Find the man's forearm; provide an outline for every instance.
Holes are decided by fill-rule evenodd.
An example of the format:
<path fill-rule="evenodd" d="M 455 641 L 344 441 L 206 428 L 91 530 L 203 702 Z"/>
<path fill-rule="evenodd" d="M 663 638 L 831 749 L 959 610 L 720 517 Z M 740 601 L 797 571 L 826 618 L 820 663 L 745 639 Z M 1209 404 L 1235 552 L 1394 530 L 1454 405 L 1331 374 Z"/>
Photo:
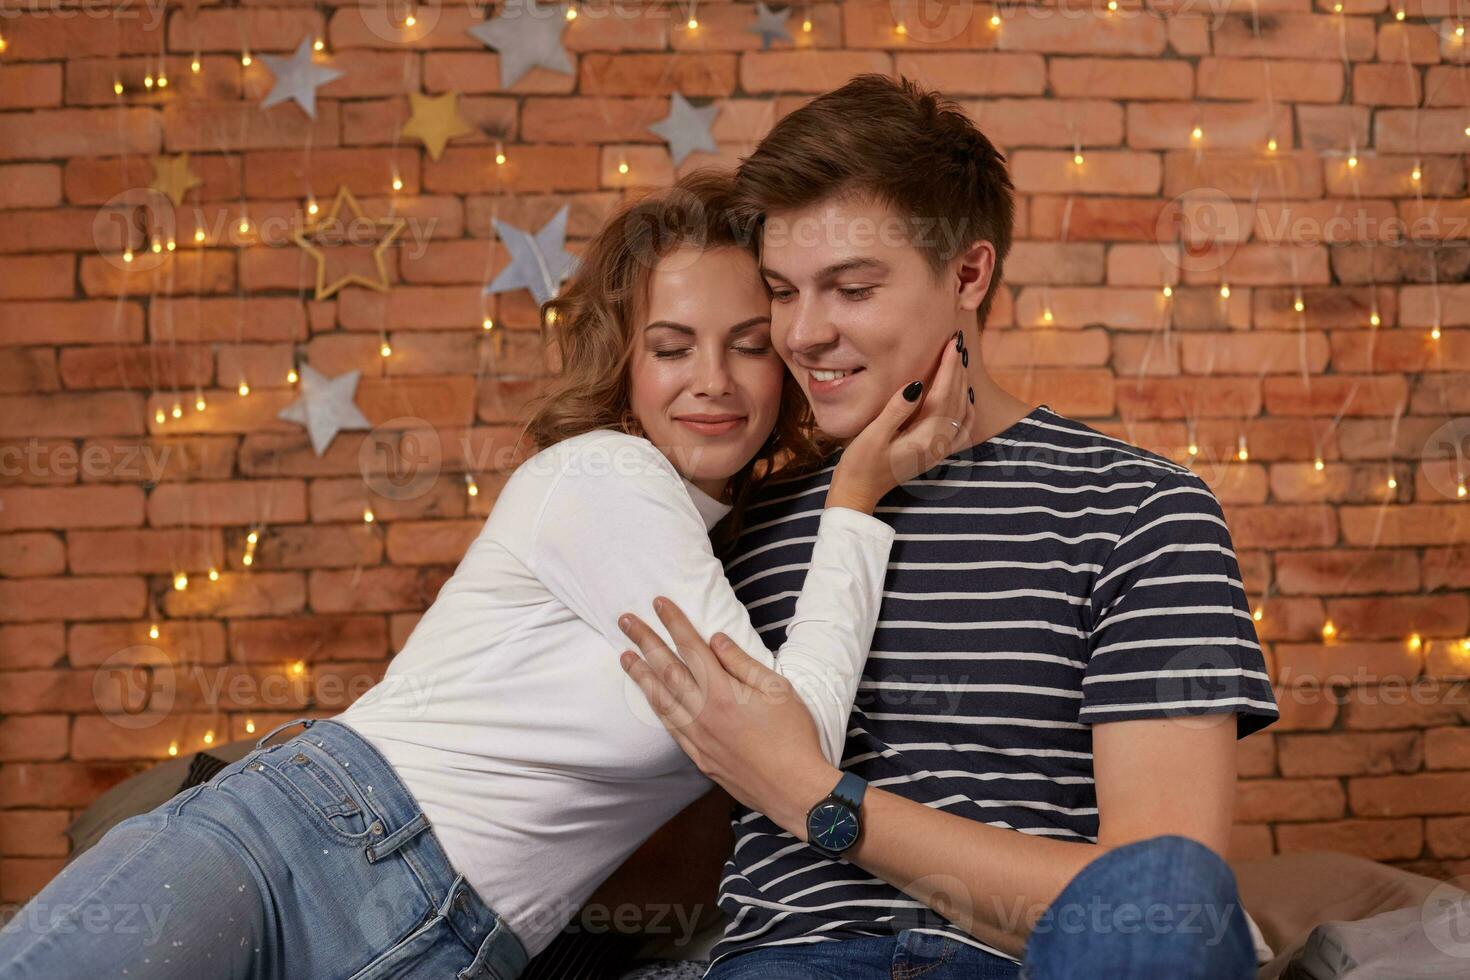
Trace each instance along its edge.
<path fill-rule="evenodd" d="M 935 809 L 870 786 L 863 800 L 861 837 L 843 857 L 931 908 L 990 946 L 1020 957 L 1034 922 L 1079 871 L 1109 848 L 1105 845 L 1066 841 L 999 828 Z M 806 840 L 805 810 L 832 790 L 841 773 L 833 767 L 821 767 L 791 780 L 791 790 L 769 816 L 799 839 Z"/>

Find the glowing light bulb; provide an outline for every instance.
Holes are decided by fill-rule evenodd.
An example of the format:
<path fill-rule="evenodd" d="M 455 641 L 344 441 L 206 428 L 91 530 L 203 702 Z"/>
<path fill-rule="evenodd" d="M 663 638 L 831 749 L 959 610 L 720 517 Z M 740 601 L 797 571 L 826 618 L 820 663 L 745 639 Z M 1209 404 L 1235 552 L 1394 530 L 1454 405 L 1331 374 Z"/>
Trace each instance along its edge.
<path fill-rule="evenodd" d="M 165 424 L 166 420 L 166 416 L 164 411 L 161 407 L 155 411 L 155 422 L 160 425 Z"/>
<path fill-rule="evenodd" d="M 247 542 L 252 545 L 256 544 L 258 542 L 259 538 L 258 532 L 251 530 L 247 536 Z"/>
<path fill-rule="evenodd" d="M 252 58 L 248 52 L 242 52 L 241 61 L 242 66 L 249 67 L 252 63 Z"/>
<path fill-rule="evenodd" d="M 215 733 L 211 730 L 204 733 L 203 740 L 204 744 L 208 745 L 213 743 L 215 739 Z"/>
<path fill-rule="evenodd" d="M 1371 326 L 1376 327 L 1381 325 L 1381 318 L 1378 312 L 1375 309 L 1370 315 L 1369 322 Z"/>
<path fill-rule="evenodd" d="M 1162 288 L 1162 293 L 1165 298 L 1170 298 L 1173 294 L 1173 290 L 1171 285 L 1165 284 Z"/>
<path fill-rule="evenodd" d="M 305 666 L 304 661 L 298 660 L 291 664 L 289 669 L 291 674 L 299 676 L 305 673 Z"/>
<path fill-rule="evenodd" d="M 1116 12 L 1118 8 L 1117 0 L 1108 0 L 1107 9 L 1111 12 Z"/>
<path fill-rule="evenodd" d="M 1329 642 L 1335 638 L 1337 634 L 1337 629 L 1332 621 L 1328 618 L 1324 623 L 1321 629 L 1321 634 L 1324 640 Z"/>
<path fill-rule="evenodd" d="M 1299 294 L 1294 298 L 1293 307 L 1294 310 L 1299 313 L 1304 311 L 1304 303 L 1303 299 Z"/>
<path fill-rule="evenodd" d="M 1406 12 L 1401 8 L 1396 10 L 1394 15 L 1396 20 L 1401 21 L 1405 20 Z"/>
<path fill-rule="evenodd" d="M 380 346 L 380 355 L 385 358 L 391 356 L 392 350 L 388 342 L 384 341 Z"/>
<path fill-rule="evenodd" d="M 1357 168 L 1359 161 L 1355 153 L 1348 157 L 1347 163 L 1349 168 Z"/>
<path fill-rule="evenodd" d="M 1416 183 L 1422 180 L 1422 169 L 1420 161 L 1416 160 L 1415 164 L 1411 172 L 1411 180 Z"/>
<path fill-rule="evenodd" d="M 192 73 L 198 74 L 201 70 L 201 64 L 198 58 L 196 56 L 191 62 L 190 68 Z"/>
<path fill-rule="evenodd" d="M 243 380 L 239 383 L 238 390 L 240 396 L 248 396 L 250 389 L 248 383 Z"/>
<path fill-rule="evenodd" d="M 801 29 L 805 33 L 810 33 L 812 30 L 812 22 L 809 17 L 803 20 Z"/>
<path fill-rule="evenodd" d="M 242 562 L 245 566 L 249 566 L 253 565 L 253 554 L 247 553 L 242 556 Z"/>
<path fill-rule="evenodd" d="M 203 229 L 196 229 L 194 236 L 194 241 L 197 243 L 203 243 L 205 240 L 205 234 Z"/>
<path fill-rule="evenodd" d="M 1267 148 L 1268 152 L 1276 152 L 1278 148 L 1278 142 L 1273 136 L 1267 140 Z"/>
<path fill-rule="evenodd" d="M 620 174 L 627 174 L 629 171 L 629 165 L 625 160 L 619 162 L 617 169 Z"/>
<path fill-rule="evenodd" d="M 150 245 L 150 249 L 155 255 L 161 252 L 163 247 L 161 241 L 157 239 L 153 239 Z"/>
<path fill-rule="evenodd" d="M 373 523 L 375 519 L 375 516 L 373 512 L 370 508 L 365 508 L 363 514 L 363 521 L 366 523 Z"/>
<path fill-rule="evenodd" d="M 1463 38 L 1465 33 L 1465 26 L 1462 24 L 1457 24 L 1454 33 L 1457 38 Z"/>
<path fill-rule="evenodd" d="M 201 412 L 205 411 L 206 407 L 206 402 L 202 395 L 196 397 L 195 406 L 196 411 Z"/>
<path fill-rule="evenodd" d="M 168 80 L 165 74 L 160 73 L 157 82 L 158 88 L 166 88 L 168 84 Z"/>
<path fill-rule="evenodd" d="M 300 379 L 297 371 L 294 367 L 288 370 L 287 377 L 288 383 L 294 384 Z"/>
<path fill-rule="evenodd" d="M 395 174 L 392 183 L 393 190 L 398 191 L 402 190 L 403 186 L 403 182 L 399 176 Z"/>
<path fill-rule="evenodd" d="M 1467 495 L 1467 487 L 1466 482 L 1462 479 L 1458 484 L 1456 493 L 1458 498 L 1465 498 Z"/>
<path fill-rule="evenodd" d="M 1441 339 L 1441 327 L 1436 323 L 1431 330 L 1430 335 L 1431 339 L 1437 341 Z"/>
<path fill-rule="evenodd" d="M 319 209 L 318 205 L 314 198 L 314 197 L 308 199 L 307 207 L 306 209 L 309 214 L 314 216 L 318 213 Z"/>
<path fill-rule="evenodd" d="M 1325 466 L 1324 460 L 1319 455 L 1314 462 L 1314 470 L 1320 472 L 1324 470 Z"/>
<path fill-rule="evenodd" d="M 149 635 L 149 639 L 158 639 L 160 634 L 158 624 L 155 622 L 150 624 Z"/>
<path fill-rule="evenodd" d="M 176 250 L 177 245 L 175 240 L 171 239 L 167 242 L 165 247 L 167 251 L 172 252 Z"/>
<path fill-rule="evenodd" d="M 405 17 L 404 26 L 407 27 L 412 27 L 416 25 L 416 18 L 414 14 L 410 13 Z"/>
<path fill-rule="evenodd" d="M 253 719 L 247 719 L 245 723 L 245 730 L 248 734 L 252 734 L 257 730 Z"/>
<path fill-rule="evenodd" d="M 113 88 L 116 95 L 120 95 L 124 92 L 124 87 L 121 81 L 115 81 Z"/>
<path fill-rule="evenodd" d="M 1423 642 L 1421 635 L 1416 632 L 1410 634 L 1407 640 L 1407 645 L 1411 651 L 1418 651 L 1422 648 Z"/>
<path fill-rule="evenodd" d="M 1343 5 L 1340 3 L 1335 3 L 1333 8 L 1335 13 L 1341 13 L 1343 9 Z"/>
<path fill-rule="evenodd" d="M 1187 448 L 1188 455 L 1193 456 L 1197 456 L 1199 453 L 1199 448 L 1197 443 L 1191 442 Z"/>
<path fill-rule="evenodd" d="M 1252 618 L 1255 622 L 1260 622 L 1263 617 L 1263 611 L 1260 607 L 1256 607 L 1253 611 Z"/>
<path fill-rule="evenodd" d="M 566 12 L 565 18 L 569 21 L 577 19 L 578 13 L 574 6 L 569 6 Z"/>
<path fill-rule="evenodd" d="M 1229 298 L 1231 294 L 1229 284 L 1222 283 L 1219 288 L 1219 294 L 1221 298 Z"/>
<path fill-rule="evenodd" d="M 8 41 L 0 34 L 0 53 L 3 53 L 8 47 Z"/>
<path fill-rule="evenodd" d="M 176 591 L 184 591 L 188 585 L 188 577 L 186 573 L 182 572 L 178 572 L 174 577 L 173 582 L 173 586 Z"/>
<path fill-rule="evenodd" d="M 325 45 L 323 40 L 320 38 L 316 38 L 313 44 L 313 49 L 318 52 L 324 50 Z"/>
<path fill-rule="evenodd" d="M 906 36 L 907 32 L 906 26 L 903 22 L 899 22 L 895 27 L 895 33 L 901 36 Z"/>
<path fill-rule="evenodd" d="M 476 481 L 468 472 L 465 476 L 465 480 L 467 488 L 467 492 L 470 497 L 474 497 L 478 495 L 479 490 Z"/>
<path fill-rule="evenodd" d="M 124 263 L 131 263 L 134 258 L 134 254 L 130 248 L 126 248 L 123 254 L 123 259 Z"/>
<path fill-rule="evenodd" d="M 1084 157 L 1082 153 L 1078 152 L 1074 154 L 1073 161 L 1075 165 L 1080 166 L 1084 163 Z"/>
<path fill-rule="evenodd" d="M 486 316 L 482 321 L 482 327 L 484 331 L 488 332 L 492 330 L 494 326 L 493 318 Z"/>
<path fill-rule="evenodd" d="M 181 418 L 183 412 L 181 404 L 176 402 L 172 407 L 170 414 L 175 419 Z"/>
<path fill-rule="evenodd" d="M 1196 141 L 1202 139 L 1202 128 L 1197 125 L 1191 130 L 1191 138 Z"/>
<path fill-rule="evenodd" d="M 1049 323 L 1053 322 L 1053 314 L 1049 307 L 1043 310 L 1042 317 L 1043 322 Z"/>
<path fill-rule="evenodd" d="M 1398 486 L 1398 482 L 1395 476 L 1391 474 L 1387 479 L 1387 488 L 1391 491 L 1396 490 Z"/>
<path fill-rule="evenodd" d="M 1000 14 L 996 13 L 991 16 L 989 23 L 992 28 L 998 28 L 1001 24 L 1001 19 Z"/>
<path fill-rule="evenodd" d="M 248 219 L 244 217 L 242 217 L 238 225 L 238 229 L 240 233 L 248 233 L 250 227 Z"/>
<path fill-rule="evenodd" d="M 168 749 L 168 754 L 171 756 L 177 756 L 179 751 L 177 742 L 171 742 Z"/>
<path fill-rule="evenodd" d="M 1245 435 L 1241 434 L 1238 439 L 1237 459 L 1241 461 L 1245 461 L 1249 459 L 1249 454 Z"/>
<path fill-rule="evenodd" d="M 219 581 L 220 574 L 217 568 L 212 567 L 209 571 L 208 576 L 211 581 Z"/>
<path fill-rule="evenodd" d="M 502 149 L 497 148 L 497 151 L 495 157 L 495 163 L 498 165 L 504 165 L 507 159 L 506 155 Z"/>
<path fill-rule="evenodd" d="M 149 74 L 145 75 L 144 83 L 144 87 L 151 90 L 154 86 L 154 80 L 150 72 Z"/>

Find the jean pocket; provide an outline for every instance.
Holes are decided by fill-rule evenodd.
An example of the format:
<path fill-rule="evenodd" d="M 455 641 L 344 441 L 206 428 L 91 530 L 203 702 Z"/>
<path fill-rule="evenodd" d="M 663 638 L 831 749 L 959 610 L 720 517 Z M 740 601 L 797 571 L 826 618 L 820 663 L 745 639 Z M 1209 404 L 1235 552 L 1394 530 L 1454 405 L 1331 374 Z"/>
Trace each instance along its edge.
<path fill-rule="evenodd" d="M 336 764 L 303 738 L 257 752 L 251 767 L 273 779 L 307 815 L 339 838 L 355 843 L 369 839 L 376 817 L 368 810 L 355 781 L 336 772 Z"/>

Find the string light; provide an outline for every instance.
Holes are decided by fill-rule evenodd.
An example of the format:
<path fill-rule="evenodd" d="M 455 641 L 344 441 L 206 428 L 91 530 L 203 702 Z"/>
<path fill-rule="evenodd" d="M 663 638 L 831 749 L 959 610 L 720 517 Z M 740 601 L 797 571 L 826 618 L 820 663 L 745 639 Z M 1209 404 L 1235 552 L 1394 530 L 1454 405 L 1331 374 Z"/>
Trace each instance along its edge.
<path fill-rule="evenodd" d="M 175 591 L 184 591 L 188 585 L 188 575 L 183 572 L 179 572 L 174 575 L 173 584 Z"/>
<path fill-rule="evenodd" d="M 160 632 L 157 622 L 150 623 L 149 638 L 155 640 L 159 638 Z"/>
<path fill-rule="evenodd" d="M 1465 480 L 1461 479 L 1457 486 L 1457 497 L 1462 499 L 1467 496 L 1467 486 Z"/>
<path fill-rule="evenodd" d="M 168 84 L 168 79 L 161 66 L 159 76 L 157 80 L 157 84 L 159 88 L 166 88 Z"/>
<path fill-rule="evenodd" d="M 1381 318 L 1376 306 L 1370 314 L 1369 322 L 1371 327 L 1377 327 L 1381 325 Z"/>
<path fill-rule="evenodd" d="M 1317 456 L 1314 461 L 1314 471 L 1320 472 L 1324 470 L 1325 464 L 1321 456 Z"/>
<path fill-rule="evenodd" d="M 239 232 L 243 234 L 248 232 L 250 228 L 250 225 L 247 217 L 242 215 L 238 227 Z"/>
<path fill-rule="evenodd" d="M 1263 615 L 1263 610 L 1258 606 L 1252 611 L 1252 617 L 1253 621 L 1258 622 L 1262 621 Z"/>
<path fill-rule="evenodd" d="M 1435 323 L 1432 328 L 1430 334 L 1431 339 L 1437 341 L 1441 339 L 1441 328 L 1439 324 Z"/>
<path fill-rule="evenodd" d="M 301 676 L 305 671 L 305 665 L 303 660 L 297 660 L 291 664 L 289 669 L 291 674 L 298 676 Z"/>
<path fill-rule="evenodd" d="M 1049 323 L 1053 322 L 1054 317 L 1051 309 L 1048 307 L 1043 310 L 1042 317 L 1043 322 Z"/>
<path fill-rule="evenodd" d="M 155 83 L 152 74 L 148 73 L 145 77 L 144 82 L 145 89 L 152 89 Z"/>
<path fill-rule="evenodd" d="M 1354 169 L 1358 166 L 1359 160 L 1355 153 L 1352 153 L 1347 160 L 1347 164 L 1350 169 Z"/>
<path fill-rule="evenodd" d="M 482 327 L 485 332 L 488 332 L 492 330 L 494 326 L 494 320 L 489 316 L 485 316 L 482 321 Z"/>
<path fill-rule="evenodd" d="M 801 30 L 802 28 L 803 33 L 810 33 L 812 30 L 812 22 L 809 16 L 803 20 Z"/>
<path fill-rule="evenodd" d="M 1191 131 L 1191 139 L 1198 141 L 1202 139 L 1203 133 L 1202 129 L 1199 125 L 1195 125 Z"/>
<path fill-rule="evenodd" d="M 1330 642 L 1337 636 L 1337 629 L 1331 619 L 1327 619 L 1324 623 L 1321 629 L 1321 634 L 1324 640 Z"/>
<path fill-rule="evenodd" d="M 617 169 L 619 173 L 624 175 L 629 172 L 629 165 L 625 159 L 619 162 Z"/>
<path fill-rule="evenodd" d="M 578 13 L 574 4 L 568 6 L 565 16 L 567 21 L 572 21 L 576 19 L 578 15 Z"/>
<path fill-rule="evenodd" d="M 1420 182 L 1422 178 L 1422 162 L 1416 158 L 1414 166 L 1411 172 L 1411 180 L 1416 183 Z"/>
<path fill-rule="evenodd" d="M 1190 457 L 1198 456 L 1199 450 L 1197 443 L 1191 442 L 1187 448 L 1187 452 Z"/>
<path fill-rule="evenodd" d="M 323 39 L 319 38 L 314 40 L 313 49 L 318 52 L 323 51 L 325 46 Z"/>
<path fill-rule="evenodd" d="M 990 25 L 993 29 L 999 28 L 1001 25 L 1001 16 L 997 13 L 993 13 L 989 21 Z"/>
<path fill-rule="evenodd" d="M 248 396 L 250 392 L 250 388 L 247 382 L 243 378 L 238 385 L 238 392 L 241 397 Z"/>
<path fill-rule="evenodd" d="M 1162 293 L 1165 299 L 1171 298 L 1173 294 L 1172 285 L 1166 284 L 1162 288 Z"/>
<path fill-rule="evenodd" d="M 1249 459 L 1249 455 L 1245 433 L 1241 433 L 1238 438 L 1237 459 L 1243 462 Z"/>
<path fill-rule="evenodd" d="M 155 255 L 161 252 L 163 247 L 161 241 L 156 238 L 151 241 L 150 249 Z"/>
<path fill-rule="evenodd" d="M 1222 283 L 1219 288 L 1219 294 L 1222 299 L 1228 299 L 1231 294 L 1230 288 L 1228 284 Z"/>
<path fill-rule="evenodd" d="M 1395 10 L 1394 16 L 1396 20 L 1401 22 L 1405 19 L 1406 13 L 1402 6 Z"/>
<path fill-rule="evenodd" d="M 391 346 L 385 338 L 380 345 L 380 355 L 385 358 L 391 356 L 392 352 Z"/>
<path fill-rule="evenodd" d="M 177 742 L 171 742 L 168 749 L 168 754 L 171 756 L 177 756 L 179 751 Z"/>
<path fill-rule="evenodd" d="M 8 47 L 8 41 L 4 38 L 3 34 L 0 34 L 0 53 L 3 53 Z"/>
<path fill-rule="evenodd" d="M 113 89 L 115 94 L 121 96 L 124 90 L 124 86 L 120 80 L 115 80 L 114 82 Z"/>
<path fill-rule="evenodd" d="M 403 181 L 395 169 L 393 176 L 392 183 L 392 189 L 395 191 L 401 191 L 403 188 Z"/>
<path fill-rule="evenodd" d="M 410 28 L 416 25 L 416 18 L 411 7 L 405 18 L 404 25 L 406 28 Z"/>
<path fill-rule="evenodd" d="M 252 63 L 252 58 L 247 49 L 246 51 L 242 51 L 241 60 L 242 66 L 249 67 Z"/>
<path fill-rule="evenodd" d="M 895 27 L 895 33 L 901 36 L 907 36 L 907 30 L 905 24 L 900 20 Z"/>
<path fill-rule="evenodd" d="M 257 531 L 253 530 L 247 534 L 247 543 L 252 546 L 256 544 L 259 539 L 259 535 Z"/>
<path fill-rule="evenodd" d="M 213 730 L 209 730 L 204 734 L 203 739 L 204 744 L 209 745 L 213 743 L 215 739 L 215 734 Z"/>
<path fill-rule="evenodd" d="M 131 263 L 134 259 L 134 254 L 130 247 L 127 247 L 122 256 L 124 263 Z"/>
<path fill-rule="evenodd" d="M 160 406 L 155 413 L 155 420 L 157 424 L 162 425 L 166 423 L 166 416 L 163 409 Z"/>
<path fill-rule="evenodd" d="M 219 581 L 220 574 L 217 568 L 211 567 L 208 574 L 210 581 Z"/>
<path fill-rule="evenodd" d="M 202 244 L 205 240 L 205 231 L 201 228 L 195 230 L 194 237 L 194 242 Z"/>
<path fill-rule="evenodd" d="M 201 71 L 201 64 L 198 55 L 196 54 L 191 62 L 190 68 L 192 73 L 197 74 Z"/>
<path fill-rule="evenodd" d="M 177 245 L 174 239 L 170 238 L 166 245 L 166 251 L 172 252 L 176 250 Z"/>
<path fill-rule="evenodd" d="M 497 140 L 496 143 L 495 164 L 499 165 L 504 165 L 507 158 L 501 141 Z"/>
<path fill-rule="evenodd" d="M 253 734 L 256 730 L 255 722 L 248 717 L 245 723 L 245 730 L 247 734 Z"/>
<path fill-rule="evenodd" d="M 181 418 L 183 413 L 181 404 L 175 401 L 170 413 L 175 420 Z"/>
<path fill-rule="evenodd" d="M 478 497 L 479 489 L 476 482 L 471 474 L 466 473 L 464 478 L 466 483 L 468 497 Z"/>
<path fill-rule="evenodd" d="M 1267 140 L 1267 150 L 1272 153 L 1276 152 L 1278 148 L 1278 142 L 1274 136 Z"/>
<path fill-rule="evenodd" d="M 201 393 L 196 394 L 196 399 L 194 404 L 197 412 L 203 412 L 206 408 L 206 403 L 201 391 Z"/>
<path fill-rule="evenodd" d="M 1421 635 L 1416 632 L 1410 634 L 1407 640 L 1407 644 L 1410 650 L 1416 652 L 1422 649 L 1423 641 Z"/>
<path fill-rule="evenodd" d="M 308 198 L 306 209 L 309 215 L 315 216 L 319 212 L 319 207 L 313 195 Z"/>
<path fill-rule="evenodd" d="M 1293 308 L 1295 312 L 1300 313 L 1304 311 L 1304 301 L 1301 295 L 1299 293 L 1294 297 Z"/>
<path fill-rule="evenodd" d="M 1082 166 L 1084 162 L 1084 155 L 1079 151 L 1074 153 L 1073 161 L 1076 166 Z"/>
<path fill-rule="evenodd" d="M 288 383 L 295 384 L 299 379 L 298 372 L 294 366 L 288 370 L 287 375 Z"/>
<path fill-rule="evenodd" d="M 363 517 L 364 523 L 373 523 L 375 519 L 375 516 L 373 512 L 370 508 L 364 508 Z"/>
<path fill-rule="evenodd" d="M 1111 12 L 1116 12 L 1118 8 L 1117 0 L 1108 0 L 1107 9 Z"/>
<path fill-rule="evenodd" d="M 1398 482 L 1395 475 L 1390 474 L 1387 479 L 1387 488 L 1391 491 L 1397 490 Z"/>

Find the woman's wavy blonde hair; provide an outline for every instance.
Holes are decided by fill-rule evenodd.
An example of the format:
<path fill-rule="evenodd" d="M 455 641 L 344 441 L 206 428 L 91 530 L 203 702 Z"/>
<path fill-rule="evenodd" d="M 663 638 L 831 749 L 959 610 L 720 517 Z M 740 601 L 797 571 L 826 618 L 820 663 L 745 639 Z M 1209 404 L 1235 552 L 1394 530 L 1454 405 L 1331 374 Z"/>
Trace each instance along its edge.
<path fill-rule="evenodd" d="M 560 295 L 542 305 L 541 318 L 555 371 L 549 389 L 531 401 L 525 431 L 536 451 L 589 431 L 604 428 L 645 436 L 631 410 L 630 365 L 636 346 L 636 319 L 640 304 L 646 299 L 649 276 L 657 261 L 678 247 L 742 248 L 756 255 L 758 223 L 735 205 L 732 176 L 709 168 L 692 172 L 672 185 L 621 208 L 584 248 L 578 268 Z M 732 512 L 713 529 L 717 552 L 733 543 L 740 531 L 743 509 L 755 489 L 767 479 L 818 469 L 838 444 L 818 431 L 805 395 L 788 371 L 785 377 L 777 420 L 771 434 L 749 463 L 730 479 L 724 502 L 732 504 Z"/>

